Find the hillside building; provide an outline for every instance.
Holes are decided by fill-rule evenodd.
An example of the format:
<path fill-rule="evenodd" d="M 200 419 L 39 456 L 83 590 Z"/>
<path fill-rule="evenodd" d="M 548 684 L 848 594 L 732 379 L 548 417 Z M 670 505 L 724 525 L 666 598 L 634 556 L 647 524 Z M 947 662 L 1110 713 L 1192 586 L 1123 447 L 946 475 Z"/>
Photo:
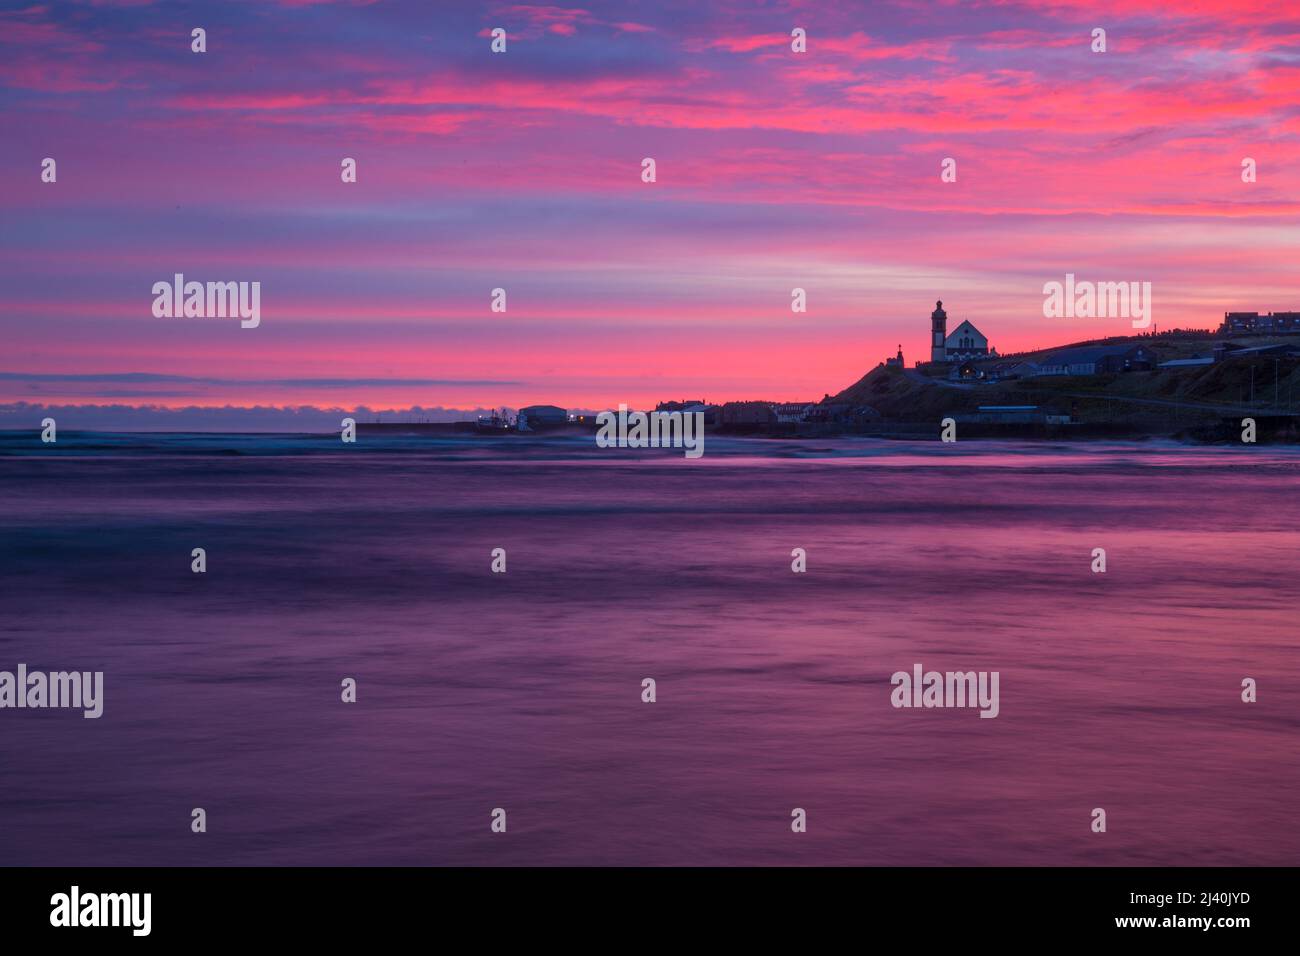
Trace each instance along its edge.
<path fill-rule="evenodd" d="M 1224 321 L 1218 330 L 1220 334 L 1300 334 L 1300 312 L 1290 311 L 1288 312 L 1272 312 L 1262 315 L 1257 312 L 1226 312 Z"/>
<path fill-rule="evenodd" d="M 1041 360 L 1039 375 L 1073 375 L 1082 376 L 1152 369 L 1156 364 L 1155 354 L 1144 345 L 1119 344 L 1110 346 L 1088 346 L 1059 350 L 1048 355 Z"/>
<path fill-rule="evenodd" d="M 973 359 L 987 358 L 998 355 L 996 351 L 990 347 L 988 338 L 967 320 L 963 320 L 949 335 L 947 331 L 947 313 L 943 308 L 943 304 L 940 299 L 936 304 L 936 309 L 931 313 L 932 362 L 958 362 Z M 899 356 L 901 360 L 901 346 Z"/>

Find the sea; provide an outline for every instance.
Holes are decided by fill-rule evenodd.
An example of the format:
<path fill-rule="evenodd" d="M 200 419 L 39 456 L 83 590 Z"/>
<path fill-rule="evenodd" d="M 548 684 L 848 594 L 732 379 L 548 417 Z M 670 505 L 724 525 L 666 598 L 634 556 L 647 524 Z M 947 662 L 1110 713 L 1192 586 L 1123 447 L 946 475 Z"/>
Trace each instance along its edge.
<path fill-rule="evenodd" d="M 103 672 L 103 716 L 87 720 L 78 709 L 0 709 L 0 865 L 1043 865 L 1294 865 L 1300 853 L 1300 449 L 1136 443 L 709 439 L 698 461 L 670 449 L 600 449 L 580 436 L 362 436 L 354 446 L 323 436 L 63 433 L 46 446 L 35 431 L 0 433 L 0 669 Z M 895 708 L 891 675 L 923 670 L 999 672 L 999 715 L 982 719 L 977 708 Z"/>

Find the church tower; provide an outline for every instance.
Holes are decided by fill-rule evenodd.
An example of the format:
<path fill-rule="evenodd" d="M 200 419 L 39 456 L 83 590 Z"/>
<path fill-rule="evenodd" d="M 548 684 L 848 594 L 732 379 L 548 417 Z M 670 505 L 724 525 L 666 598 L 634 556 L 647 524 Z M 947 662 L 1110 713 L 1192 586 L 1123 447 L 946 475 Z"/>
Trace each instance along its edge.
<path fill-rule="evenodd" d="M 938 300 L 936 304 L 936 308 L 932 313 L 932 352 L 931 361 L 936 362 L 946 361 L 946 351 L 945 347 L 947 314 L 942 307 L 942 301 Z"/>

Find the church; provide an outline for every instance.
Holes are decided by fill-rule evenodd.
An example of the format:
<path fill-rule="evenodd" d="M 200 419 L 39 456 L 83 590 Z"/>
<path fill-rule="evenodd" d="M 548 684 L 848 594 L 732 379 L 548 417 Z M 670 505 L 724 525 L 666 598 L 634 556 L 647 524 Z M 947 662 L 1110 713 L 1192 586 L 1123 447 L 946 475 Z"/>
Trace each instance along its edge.
<path fill-rule="evenodd" d="M 969 320 L 964 320 L 955 328 L 951 334 L 947 334 L 947 315 L 941 300 L 936 302 L 936 308 L 932 313 L 932 362 L 947 362 L 996 356 L 996 350 L 989 347 L 988 339 Z"/>

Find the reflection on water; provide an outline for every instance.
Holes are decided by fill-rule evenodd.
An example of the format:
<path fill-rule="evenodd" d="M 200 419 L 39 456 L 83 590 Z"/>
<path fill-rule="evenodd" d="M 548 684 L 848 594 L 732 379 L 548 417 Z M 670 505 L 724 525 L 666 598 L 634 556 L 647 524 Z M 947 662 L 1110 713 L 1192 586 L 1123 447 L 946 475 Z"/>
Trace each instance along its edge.
<path fill-rule="evenodd" d="M 675 453 L 598 451 L 584 440 L 373 439 L 342 452 L 336 439 L 244 436 L 61 436 L 57 449 L 33 447 L 31 435 L 0 438 L 0 666 L 105 671 L 105 716 L 93 722 L 63 711 L 0 710 L 0 864 L 446 863 L 797 864 L 1293 864 L 1300 846 L 1292 805 L 1300 785 L 1298 624 L 1300 458 L 1291 450 L 977 443 L 709 441 L 700 462 Z M 893 710 L 888 677 L 919 662 L 927 669 L 1000 671 L 1000 716 L 988 721 L 973 710 Z M 189 832 L 191 808 L 207 809 L 209 833 Z M 508 809 L 508 834 L 489 832 L 492 808 Z M 494 547 L 508 550 L 508 574 L 488 572 Z M 791 808 L 808 810 L 808 833 L 790 833 Z M 808 550 L 808 574 L 790 573 L 792 548 Z M 358 680 L 358 703 L 339 702 L 342 678 Z M 1089 832 L 1092 808 L 1107 809 L 1108 833 Z M 189 572 L 193 547 L 207 549 L 208 573 Z M 1259 703 L 1240 702 L 1245 676 L 1259 681 Z M 1108 573 L 1090 573 L 1093 548 L 1106 548 Z M 642 678 L 657 679 L 657 703 L 640 702 Z"/>

